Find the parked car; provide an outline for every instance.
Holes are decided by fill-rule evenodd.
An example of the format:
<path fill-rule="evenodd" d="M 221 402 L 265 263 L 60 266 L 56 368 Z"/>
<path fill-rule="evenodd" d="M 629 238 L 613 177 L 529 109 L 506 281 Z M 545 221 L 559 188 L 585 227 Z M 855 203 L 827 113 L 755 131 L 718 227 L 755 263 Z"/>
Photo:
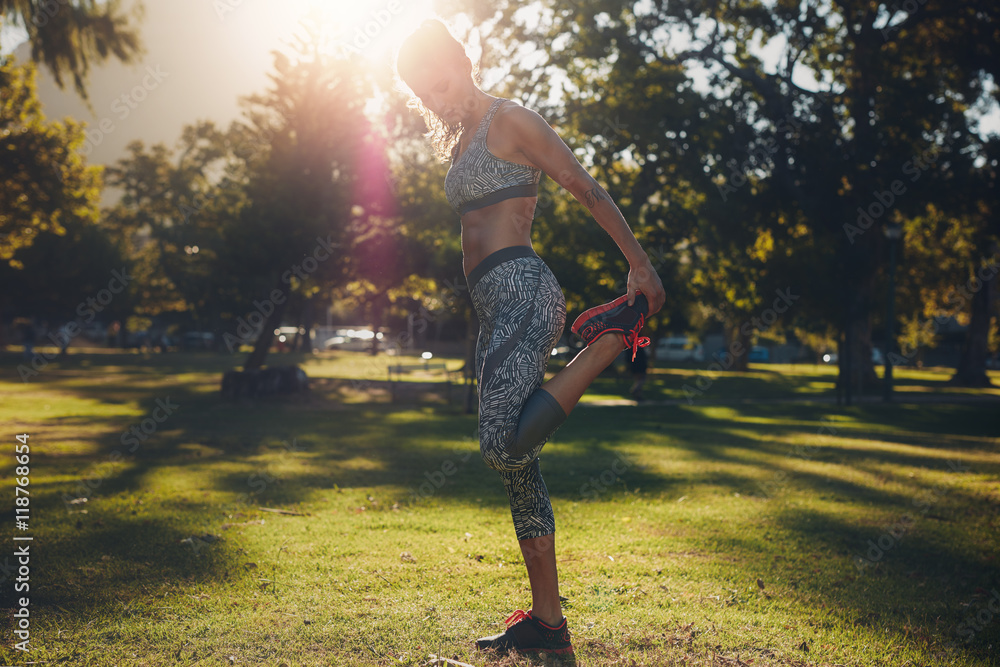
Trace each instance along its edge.
<path fill-rule="evenodd" d="M 291 342 L 296 335 L 305 335 L 305 330 L 303 327 L 287 326 L 282 326 L 275 329 L 274 333 L 276 341 L 284 343 L 285 342 Z"/>
<path fill-rule="evenodd" d="M 876 365 L 884 365 L 884 356 L 881 349 L 877 347 L 872 347 L 872 362 Z M 838 354 L 835 352 L 828 352 L 823 355 L 822 359 L 824 363 L 831 364 L 836 364 L 839 360 Z"/>
<path fill-rule="evenodd" d="M 667 337 L 659 340 L 653 354 L 654 359 L 658 361 L 687 361 L 700 362 L 705 360 L 703 345 L 690 338 L 683 337 Z"/>
<path fill-rule="evenodd" d="M 557 342 L 552 352 L 552 357 L 557 357 L 574 356 L 583 344 L 575 345 L 564 334 Z"/>
<path fill-rule="evenodd" d="M 380 331 L 377 335 L 370 329 L 337 329 L 332 337 L 327 339 L 324 343 L 324 348 L 351 351 L 369 351 L 372 346 L 372 339 L 374 338 L 380 341 L 384 339 L 384 334 Z"/>
<path fill-rule="evenodd" d="M 764 363 L 769 362 L 770 358 L 770 352 L 768 348 L 760 345 L 752 347 L 747 356 L 747 362 Z"/>

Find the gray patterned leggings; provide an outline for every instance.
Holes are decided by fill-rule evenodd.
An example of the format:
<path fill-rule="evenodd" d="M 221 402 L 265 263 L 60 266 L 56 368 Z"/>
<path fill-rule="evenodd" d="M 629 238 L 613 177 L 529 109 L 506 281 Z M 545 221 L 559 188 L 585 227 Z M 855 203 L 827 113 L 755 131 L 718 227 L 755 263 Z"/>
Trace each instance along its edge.
<path fill-rule="evenodd" d="M 548 493 L 540 473 L 538 455 L 546 441 L 567 416 L 551 394 L 541 388 L 548 359 L 565 326 L 566 312 L 564 296 L 554 274 L 528 246 L 513 246 L 495 252 L 482 261 L 468 276 L 472 301 L 480 320 L 476 354 L 476 365 L 479 394 L 479 435 L 481 456 L 489 466 L 500 473 L 509 497 L 516 536 L 520 540 L 552 534 L 556 528 Z"/>

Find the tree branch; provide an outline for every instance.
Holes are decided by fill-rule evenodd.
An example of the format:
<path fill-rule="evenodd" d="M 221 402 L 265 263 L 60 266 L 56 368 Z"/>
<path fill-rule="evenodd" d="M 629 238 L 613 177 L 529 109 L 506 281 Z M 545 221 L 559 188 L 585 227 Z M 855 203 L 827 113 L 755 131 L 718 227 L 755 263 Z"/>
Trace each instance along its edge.
<path fill-rule="evenodd" d="M 842 12 L 847 30 L 852 39 L 856 39 L 858 34 L 853 25 L 851 8 L 847 0 L 833 0 L 834 4 L 838 6 Z"/>
<path fill-rule="evenodd" d="M 945 10 L 922 10 L 912 14 L 899 24 L 893 25 L 889 23 L 884 27 L 879 30 L 883 37 L 885 44 L 893 43 L 898 40 L 901 32 L 909 30 L 923 22 L 937 18 L 954 16 L 954 14 Z M 890 36 L 886 33 L 896 33 Z"/>

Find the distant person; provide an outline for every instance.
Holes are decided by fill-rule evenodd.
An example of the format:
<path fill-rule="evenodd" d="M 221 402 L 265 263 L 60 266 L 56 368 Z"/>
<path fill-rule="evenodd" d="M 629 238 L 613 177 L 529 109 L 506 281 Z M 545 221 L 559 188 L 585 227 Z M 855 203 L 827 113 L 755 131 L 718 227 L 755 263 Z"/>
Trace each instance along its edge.
<path fill-rule="evenodd" d="M 22 337 L 24 349 L 23 353 L 26 360 L 32 360 L 34 356 L 34 347 L 37 335 L 34 325 L 32 323 L 28 323 L 22 326 Z"/>
<path fill-rule="evenodd" d="M 107 346 L 110 348 L 117 347 L 119 340 L 120 322 L 114 320 L 109 326 L 107 330 Z"/>
<path fill-rule="evenodd" d="M 476 648 L 570 656 L 574 652 L 559 600 L 552 507 L 539 468 L 539 451 L 557 427 L 562 424 L 590 383 L 626 349 L 636 352 L 650 340 L 639 335 L 647 317 L 659 311 L 665 300 L 664 288 L 651 263 L 608 193 L 584 168 L 563 141 L 537 113 L 507 99 L 492 96 L 477 87 L 474 67 L 464 48 L 439 20 L 426 20 L 402 44 L 395 64 L 399 77 L 414 94 L 407 105 L 422 114 L 435 154 L 452 162 L 444 182 L 445 197 L 460 216 L 464 270 L 480 325 L 476 356 L 479 403 L 480 452 L 488 465 L 499 472 L 508 493 L 515 531 L 523 555 L 532 593 L 532 608 L 508 616 L 506 632 L 477 640 Z M 571 327 L 588 345 L 552 379 L 542 384 L 548 359 L 566 324 L 565 300 L 557 279 L 531 247 L 531 231 L 539 180 L 543 171 L 580 201 L 617 244 L 630 264 L 625 295 L 583 312 Z"/>
<path fill-rule="evenodd" d="M 59 349 L 59 356 L 62 357 L 66 356 L 72 336 L 70 334 L 69 323 L 64 323 L 59 329 L 56 335 L 57 342 Z"/>
<path fill-rule="evenodd" d="M 644 348 L 639 348 L 636 352 L 634 359 L 627 360 L 633 377 L 633 383 L 629 392 L 633 399 L 637 401 L 643 400 L 642 391 L 647 377 L 648 361 L 647 353 Z"/>

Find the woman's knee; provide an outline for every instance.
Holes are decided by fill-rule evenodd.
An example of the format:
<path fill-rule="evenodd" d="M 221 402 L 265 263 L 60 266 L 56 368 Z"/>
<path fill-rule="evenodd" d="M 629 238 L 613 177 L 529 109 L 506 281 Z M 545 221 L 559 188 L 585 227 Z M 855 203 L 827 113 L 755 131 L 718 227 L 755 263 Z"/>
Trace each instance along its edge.
<path fill-rule="evenodd" d="M 544 388 L 539 387 L 528 399 L 523 406 L 519 417 L 517 430 L 513 437 L 507 441 L 507 455 L 519 459 L 534 452 L 536 455 L 538 450 L 567 418 L 566 413 L 556 399 Z"/>
<path fill-rule="evenodd" d="M 480 440 L 480 453 L 487 466 L 498 472 L 511 472 L 519 470 L 525 466 L 526 460 L 524 456 L 514 456 L 511 451 L 517 435 L 516 431 L 509 431 L 501 436 L 487 440 Z M 526 461 L 530 463 L 530 457 Z"/>

